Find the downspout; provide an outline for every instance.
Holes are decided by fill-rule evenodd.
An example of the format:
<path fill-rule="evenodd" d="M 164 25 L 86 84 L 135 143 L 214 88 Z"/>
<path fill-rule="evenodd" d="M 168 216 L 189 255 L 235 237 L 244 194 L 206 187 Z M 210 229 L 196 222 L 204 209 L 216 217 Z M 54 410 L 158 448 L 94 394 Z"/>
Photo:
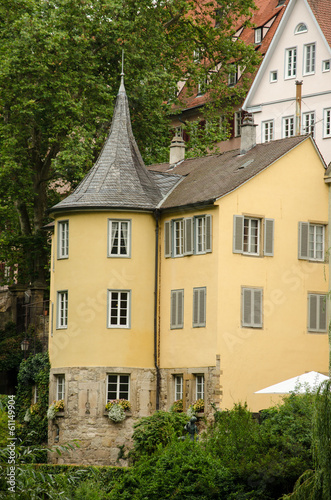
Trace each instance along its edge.
<path fill-rule="evenodd" d="M 158 289 L 158 285 L 159 259 L 158 254 L 159 256 L 159 211 L 155 209 L 154 213 L 155 221 L 155 272 L 154 295 L 154 363 L 156 371 L 156 410 L 159 410 L 160 404 L 160 370 L 158 364 L 158 296 L 159 298 Z"/>
<path fill-rule="evenodd" d="M 296 86 L 296 130 L 295 135 L 298 136 L 301 134 L 301 109 L 302 91 L 302 87 L 303 81 L 297 81 L 295 82 Z"/>

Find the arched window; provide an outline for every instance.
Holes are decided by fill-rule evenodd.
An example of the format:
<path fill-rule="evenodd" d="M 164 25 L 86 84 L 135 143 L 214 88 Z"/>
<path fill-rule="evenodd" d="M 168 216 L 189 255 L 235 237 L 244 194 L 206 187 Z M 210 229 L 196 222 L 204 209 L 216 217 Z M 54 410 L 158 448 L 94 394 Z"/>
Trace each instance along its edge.
<path fill-rule="evenodd" d="M 307 25 L 304 23 L 299 23 L 296 28 L 295 30 L 295 34 L 299 34 L 304 33 L 308 31 Z"/>

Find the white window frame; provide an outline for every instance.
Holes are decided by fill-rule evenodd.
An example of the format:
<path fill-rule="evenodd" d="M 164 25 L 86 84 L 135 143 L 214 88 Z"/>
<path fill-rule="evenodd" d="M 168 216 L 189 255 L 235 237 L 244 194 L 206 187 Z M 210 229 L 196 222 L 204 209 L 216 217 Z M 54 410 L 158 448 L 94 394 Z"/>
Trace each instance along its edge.
<path fill-rule="evenodd" d="M 315 133 L 315 112 L 313 111 L 309 111 L 311 112 L 306 112 L 302 114 L 302 130 L 303 134 L 312 134 L 313 138 L 314 137 Z"/>
<path fill-rule="evenodd" d="M 115 258 L 131 258 L 131 219 L 108 219 L 108 257 Z M 122 238 L 124 242 L 124 246 L 121 246 Z M 117 243 L 115 246 L 115 241 Z"/>
<path fill-rule="evenodd" d="M 254 40 L 255 44 L 260 44 L 262 41 L 263 36 L 262 31 L 262 27 L 259 27 L 254 29 Z"/>
<path fill-rule="evenodd" d="M 242 116 L 242 112 L 240 111 L 236 111 L 234 114 L 234 136 L 236 137 L 240 137 L 241 135 Z"/>
<path fill-rule="evenodd" d="M 66 329 L 68 326 L 68 290 L 62 290 L 57 292 L 57 323 L 56 328 L 59 329 Z"/>
<path fill-rule="evenodd" d="M 308 332 L 312 332 L 327 333 L 327 294 L 308 293 Z M 314 316 L 312 320 L 312 315 Z M 314 322 L 314 324 L 311 323 Z"/>
<path fill-rule="evenodd" d="M 260 255 L 261 226 L 261 219 L 257 218 L 249 217 L 244 217 L 243 240 L 243 254 L 254 255 Z M 257 223 L 257 236 L 253 235 L 255 228 L 253 227 L 253 223 Z M 256 243 L 254 243 L 253 239 L 256 239 Z M 247 239 L 245 242 L 245 237 Z M 254 247 L 254 250 L 251 249 Z"/>
<path fill-rule="evenodd" d="M 204 401 L 205 393 L 205 382 L 204 375 L 202 374 L 197 374 L 195 375 L 196 383 L 196 400 L 201 399 L 203 399 Z"/>
<path fill-rule="evenodd" d="M 208 214 L 204 215 L 195 216 L 193 220 L 194 220 L 194 254 L 203 254 L 208 253 L 212 251 L 211 244 L 212 246 L 212 216 Z"/>
<path fill-rule="evenodd" d="M 270 72 L 270 83 L 276 83 L 278 80 L 278 72 L 277 70 L 273 70 L 271 71 Z"/>
<path fill-rule="evenodd" d="M 307 25 L 305 23 L 301 22 L 296 26 L 294 33 L 295 34 L 299 34 L 306 33 L 308 30 Z"/>
<path fill-rule="evenodd" d="M 108 373 L 107 376 L 107 385 L 106 402 L 122 399 L 130 401 L 130 374 L 124 373 Z M 110 393 L 115 393 L 115 397 L 110 399 Z M 114 387 L 110 390 L 110 384 L 116 387 L 114 391 Z M 114 381 L 110 381 L 110 377 L 114 377 Z"/>
<path fill-rule="evenodd" d="M 295 124 L 294 117 L 293 115 L 291 116 L 283 117 L 282 121 L 283 127 L 283 138 L 292 137 L 295 135 Z"/>
<path fill-rule="evenodd" d="M 329 59 L 325 60 L 323 60 L 322 63 L 322 72 L 329 72 L 331 69 L 331 60 Z"/>
<path fill-rule="evenodd" d="M 59 259 L 67 259 L 69 256 L 69 220 L 60 220 L 62 221 L 58 221 L 58 236 L 57 257 Z"/>
<path fill-rule="evenodd" d="M 242 287 L 242 327 L 253 328 L 263 328 L 263 288 L 258 288 Z M 247 319 L 247 311 L 250 318 L 251 319 Z M 260 307 L 260 311 L 256 311 L 258 307 Z M 256 314 L 259 314 L 257 319 Z M 249 300 L 251 302 L 246 302 Z"/>
<path fill-rule="evenodd" d="M 233 253 L 237 253 L 247 255 L 258 256 L 262 254 L 262 223 L 263 225 L 263 256 L 274 256 L 274 227 L 275 223 L 274 219 L 254 217 L 242 215 L 234 215 L 233 220 Z M 255 252 L 247 251 L 247 248 L 252 250 L 252 231 L 250 231 L 252 224 L 248 222 L 251 219 L 260 221 L 258 225 L 258 248 L 255 247 Z M 244 240 L 245 236 L 244 232 L 245 224 L 245 220 L 248 227 L 248 241 L 245 249 Z"/>
<path fill-rule="evenodd" d="M 231 87 L 235 86 L 237 84 L 238 80 L 238 68 L 237 66 L 232 64 L 231 66 L 233 66 L 235 70 L 234 72 L 230 72 L 228 75 L 228 86 Z"/>
<path fill-rule="evenodd" d="M 193 290 L 193 328 L 200 328 L 206 326 L 206 287 L 194 287 Z"/>
<path fill-rule="evenodd" d="M 306 76 L 311 75 L 315 73 L 316 63 L 316 44 L 314 43 L 304 44 L 304 50 L 303 71 L 303 75 Z"/>
<path fill-rule="evenodd" d="M 262 122 L 262 133 L 261 142 L 264 143 L 272 141 L 274 138 L 274 120 L 268 120 Z"/>
<path fill-rule="evenodd" d="M 324 138 L 328 138 L 331 137 L 331 107 L 329 108 L 325 108 L 323 112 L 324 118 L 323 136 Z"/>
<path fill-rule="evenodd" d="M 297 73 L 297 48 L 295 47 L 290 47 L 292 48 L 287 48 L 285 51 L 285 79 L 288 79 L 295 78 Z"/>
<path fill-rule="evenodd" d="M 174 220 L 173 221 L 173 251 L 174 257 L 180 257 L 184 255 L 184 219 L 176 219 Z"/>
<path fill-rule="evenodd" d="M 108 289 L 108 302 L 107 327 L 113 329 L 129 329 L 131 326 L 131 290 L 115 289 Z M 127 305 L 123 308 L 123 302 Z M 114 302 L 117 301 L 116 308 Z M 126 314 L 122 315 L 123 310 Z M 113 319 L 116 319 L 116 322 L 113 322 Z M 116 315 L 112 314 L 116 311 Z M 117 294 L 117 297 L 114 295 Z M 122 320 L 125 319 L 125 322 Z"/>
<path fill-rule="evenodd" d="M 65 376 L 62 374 L 58 374 L 60 375 L 56 375 L 56 399 L 57 401 L 64 400 L 65 398 Z"/>
<path fill-rule="evenodd" d="M 324 262 L 325 258 L 325 247 L 326 229 L 326 225 L 322 224 L 305 222 L 299 222 L 298 257 L 299 259 L 320 262 Z M 322 235 L 317 233 L 322 232 Z M 322 245 L 320 249 L 319 247 Z"/>
<path fill-rule="evenodd" d="M 182 329 L 184 326 L 184 289 L 178 289 L 174 290 L 171 290 L 170 309 L 170 329 Z"/>
<path fill-rule="evenodd" d="M 182 400 L 183 398 L 183 375 L 174 375 L 174 399 L 175 401 Z"/>

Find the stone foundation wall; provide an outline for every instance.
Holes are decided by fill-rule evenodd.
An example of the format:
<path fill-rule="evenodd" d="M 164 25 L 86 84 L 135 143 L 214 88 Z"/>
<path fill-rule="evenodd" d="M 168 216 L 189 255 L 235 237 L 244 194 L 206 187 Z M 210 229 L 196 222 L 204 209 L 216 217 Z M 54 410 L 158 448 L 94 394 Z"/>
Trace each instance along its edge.
<path fill-rule="evenodd" d="M 57 376 L 61 375 L 65 377 L 65 405 L 64 412 L 58 413 L 54 420 L 49 421 L 49 446 L 63 445 L 74 440 L 79 440 L 79 447 L 60 456 L 56 453 L 49 453 L 49 463 L 65 463 L 89 465 L 127 465 L 127 460 L 119 457 L 122 452 L 126 454 L 132 446 L 132 434 L 134 424 L 139 418 L 150 415 L 155 411 L 156 391 L 156 374 L 155 369 L 101 367 L 52 369 L 50 377 L 50 403 L 56 399 Z M 160 387 L 160 410 L 168 411 L 173 403 L 175 394 L 174 383 L 174 375 L 183 375 L 184 411 L 196 400 L 196 375 L 204 375 L 205 385 L 205 410 L 204 415 L 209 421 L 213 414 L 212 403 L 219 407 L 222 393 L 220 385 L 220 359 L 217 357 L 215 366 L 207 367 L 168 369 L 160 369 L 161 382 Z M 105 410 L 108 374 L 130 374 L 130 400 L 132 411 L 128 413 L 126 419 L 120 423 L 115 423 L 110 420 Z"/>
<path fill-rule="evenodd" d="M 56 399 L 56 384 L 58 375 L 65 375 L 65 405 L 64 412 L 58 413 L 56 418 L 49 422 L 48 436 L 50 446 L 67 443 L 73 440 L 78 440 L 80 447 L 60 456 L 56 453 L 49 453 L 49 462 L 54 463 L 63 463 L 101 465 L 127 465 L 126 459 L 117 460 L 122 446 L 125 453 L 133 446 L 131 438 L 135 421 L 141 417 L 150 415 L 155 409 L 155 370 L 149 369 L 101 367 L 85 368 L 75 368 L 52 369 L 50 379 L 50 403 Z M 109 373 L 130 374 L 130 401 L 132 410 L 123 422 L 117 423 L 112 422 L 105 411 L 107 383 L 107 377 Z"/>

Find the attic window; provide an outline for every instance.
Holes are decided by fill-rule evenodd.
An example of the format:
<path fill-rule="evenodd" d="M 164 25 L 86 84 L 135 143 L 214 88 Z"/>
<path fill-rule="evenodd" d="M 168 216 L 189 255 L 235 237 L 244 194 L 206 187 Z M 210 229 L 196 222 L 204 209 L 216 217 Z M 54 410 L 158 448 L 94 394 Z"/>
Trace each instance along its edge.
<path fill-rule="evenodd" d="M 295 34 L 299 34 L 304 33 L 308 31 L 307 25 L 304 23 L 299 23 L 295 29 Z"/>
<path fill-rule="evenodd" d="M 255 38 L 255 42 L 256 44 L 260 44 L 262 40 L 262 29 L 261 27 L 254 29 Z"/>

